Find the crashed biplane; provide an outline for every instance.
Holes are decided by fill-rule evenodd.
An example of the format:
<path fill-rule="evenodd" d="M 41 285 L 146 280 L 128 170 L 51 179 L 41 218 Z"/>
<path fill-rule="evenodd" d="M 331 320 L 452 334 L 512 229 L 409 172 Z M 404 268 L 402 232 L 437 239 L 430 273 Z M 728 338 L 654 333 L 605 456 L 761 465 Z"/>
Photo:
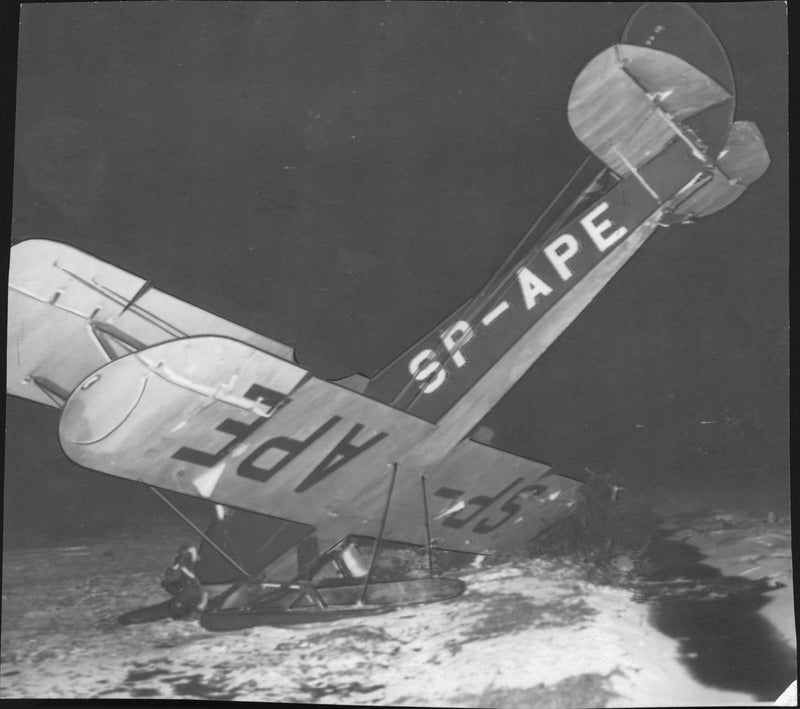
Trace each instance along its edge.
<path fill-rule="evenodd" d="M 174 507 L 181 494 L 208 501 L 222 511 L 201 545 L 196 578 L 216 595 L 199 616 L 205 628 L 224 629 L 262 623 L 291 623 L 382 611 L 398 605 L 451 598 L 463 590 L 463 582 L 433 574 L 385 582 L 372 578 L 376 553 L 383 540 L 431 548 L 482 554 L 506 554 L 520 547 L 578 504 L 582 476 L 491 447 L 473 435 L 486 415 L 658 228 L 705 217 L 729 204 L 768 168 L 769 158 L 757 127 L 734 120 L 733 78 L 724 51 L 701 19 L 686 6 L 652 4 L 641 7 L 627 24 L 621 40 L 592 59 L 575 80 L 566 112 L 575 135 L 600 162 L 588 185 L 565 205 L 555 200 L 499 270 L 476 295 L 371 379 L 360 375 L 326 382 L 298 365 L 290 347 L 222 319 L 153 288 L 150 283 L 69 246 L 40 238 L 23 241 L 12 248 L 9 286 L 8 393 L 62 409 L 58 433 L 65 455 L 82 466 L 150 486 Z M 355 537 L 376 539 L 368 565 L 346 553 Z"/>

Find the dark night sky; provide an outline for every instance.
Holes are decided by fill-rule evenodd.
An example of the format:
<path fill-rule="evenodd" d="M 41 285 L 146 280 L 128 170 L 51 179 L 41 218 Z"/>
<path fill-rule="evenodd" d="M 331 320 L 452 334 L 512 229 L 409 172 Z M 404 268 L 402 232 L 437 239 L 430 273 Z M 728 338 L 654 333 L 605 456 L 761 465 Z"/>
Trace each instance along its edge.
<path fill-rule="evenodd" d="M 478 290 L 587 154 L 567 124 L 566 104 L 573 79 L 590 58 L 617 40 L 635 4 L 274 3 L 180 3 L 24 4 L 20 26 L 12 239 L 44 237 L 65 242 L 152 281 L 157 288 L 296 347 L 300 362 L 324 377 L 376 371 Z M 566 462 L 614 475 L 639 492 L 689 490 L 771 506 L 788 502 L 788 151 L 786 6 L 780 2 L 696 4 L 728 50 L 737 83 L 737 117 L 757 122 L 773 159 L 769 172 L 730 208 L 695 225 L 661 229 L 485 421 L 497 431 L 496 444 L 550 463 Z M 76 511 L 102 507 L 108 520 L 144 511 L 148 498 L 127 484 L 76 469 L 58 451 L 56 411 L 10 398 L 7 423 L 6 522 L 69 531 Z"/>

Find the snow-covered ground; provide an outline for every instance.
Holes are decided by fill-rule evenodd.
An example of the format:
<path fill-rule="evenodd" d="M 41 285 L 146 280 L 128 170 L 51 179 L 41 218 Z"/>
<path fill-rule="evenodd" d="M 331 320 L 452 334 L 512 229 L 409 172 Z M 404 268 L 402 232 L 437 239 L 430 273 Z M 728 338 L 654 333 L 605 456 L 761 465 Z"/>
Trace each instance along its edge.
<path fill-rule="evenodd" d="M 615 559 L 617 585 L 592 583 L 581 566 L 530 559 L 458 572 L 468 585 L 465 595 L 444 603 L 406 607 L 383 615 L 287 628 L 262 627 L 227 633 L 211 633 L 194 622 L 166 621 L 136 626 L 119 626 L 115 619 L 122 612 L 164 599 L 158 581 L 181 539 L 192 539 L 183 528 L 166 527 L 135 537 L 87 542 L 77 547 L 6 551 L 3 560 L 2 652 L 0 659 L 0 694 L 4 697 L 206 698 L 289 702 L 478 707 L 553 707 L 746 705 L 772 698 L 699 680 L 689 639 L 664 635 L 654 624 L 654 602 L 645 603 L 625 582 L 634 572 L 630 558 Z M 671 538 L 692 545 L 726 576 L 766 577 L 786 585 L 763 595 L 766 604 L 755 611 L 768 625 L 772 653 L 784 663 L 796 663 L 789 521 L 725 512 L 705 512 L 668 518 L 665 525 Z M 753 637 L 752 656 L 756 656 L 765 637 Z M 783 688 L 760 690 L 777 698 Z"/>

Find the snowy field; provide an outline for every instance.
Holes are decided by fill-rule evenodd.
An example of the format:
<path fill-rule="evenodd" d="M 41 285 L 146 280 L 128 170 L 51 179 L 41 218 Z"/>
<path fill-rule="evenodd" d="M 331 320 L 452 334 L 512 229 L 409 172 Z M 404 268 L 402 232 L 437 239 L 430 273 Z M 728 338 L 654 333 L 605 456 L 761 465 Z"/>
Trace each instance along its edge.
<path fill-rule="evenodd" d="M 672 571 L 662 593 L 653 593 L 656 582 L 641 583 L 639 561 L 621 554 L 611 560 L 603 583 L 590 581 L 583 566 L 527 559 L 458 572 L 468 585 L 465 595 L 449 602 L 404 608 L 380 616 L 285 628 L 262 627 L 227 633 L 211 633 L 193 622 L 166 621 L 138 626 L 118 626 L 115 617 L 128 610 L 164 599 L 158 582 L 179 541 L 192 538 L 184 528 L 167 526 L 144 535 L 90 541 L 74 547 L 11 550 L 3 554 L 1 697 L 192 698 L 286 702 L 477 707 L 586 707 L 750 704 L 774 700 L 793 679 L 796 661 L 789 529 L 787 520 L 710 511 L 673 516 L 665 521 L 666 538 L 688 546 L 726 578 L 768 579 L 772 590 L 747 599 L 733 615 L 742 626 L 727 622 L 723 602 L 716 641 L 681 634 L 680 624 L 657 599 L 689 593 L 680 569 Z M 757 666 L 759 657 L 770 666 L 749 679 L 739 666 Z M 703 617 L 714 616 L 714 599 L 699 602 Z M 710 652 L 727 665 L 709 669 Z"/>

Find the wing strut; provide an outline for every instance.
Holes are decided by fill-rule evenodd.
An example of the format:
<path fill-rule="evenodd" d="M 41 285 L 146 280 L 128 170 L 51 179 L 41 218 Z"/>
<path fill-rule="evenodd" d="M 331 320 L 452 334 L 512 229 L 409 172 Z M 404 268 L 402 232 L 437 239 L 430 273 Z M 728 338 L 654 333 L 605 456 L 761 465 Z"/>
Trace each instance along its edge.
<path fill-rule="evenodd" d="M 430 576 L 401 580 L 371 582 L 384 534 L 399 465 L 394 461 L 382 515 L 368 570 L 362 582 L 343 573 L 344 578 L 313 580 L 317 571 L 334 559 L 331 555 L 348 537 L 336 543 L 309 565 L 310 573 L 304 578 L 299 577 L 292 583 L 282 584 L 259 581 L 238 583 L 219 597 L 222 600 L 200 614 L 200 625 L 208 630 L 225 631 L 261 625 L 289 625 L 381 613 L 403 605 L 446 600 L 462 594 L 466 585 L 462 580 L 432 575 L 431 541 L 425 480 L 421 475 L 422 491 L 426 525 L 426 546 Z"/>
<path fill-rule="evenodd" d="M 386 521 L 390 507 L 391 500 L 398 468 L 398 465 L 395 461 L 392 465 L 392 472 L 386 501 L 377 537 L 376 538 L 370 563 L 362 588 L 358 603 L 360 605 L 364 603 L 366 596 L 367 590 L 373 571 L 384 532 Z"/>
<path fill-rule="evenodd" d="M 140 299 L 144 295 L 152 288 L 152 281 L 147 280 L 140 288 L 137 292 L 125 305 L 122 310 L 120 314 L 124 313 Z"/>
<path fill-rule="evenodd" d="M 35 385 L 49 397 L 50 397 L 59 408 L 63 408 L 71 393 L 48 378 L 39 375 L 35 375 L 30 379 Z"/>
<path fill-rule="evenodd" d="M 116 327 L 110 324 L 97 321 L 92 321 L 89 326 L 90 331 L 110 361 L 114 360 L 121 355 L 113 348 L 113 343 L 120 345 L 128 353 L 136 352 L 146 348 L 145 344 Z"/>
<path fill-rule="evenodd" d="M 425 524 L 426 538 L 426 552 L 428 568 L 430 577 L 434 576 L 433 571 L 433 567 L 431 547 L 431 541 L 430 520 L 428 508 L 426 488 L 426 479 L 424 474 L 420 475 L 423 508 Z"/>
<path fill-rule="evenodd" d="M 147 487 L 152 491 L 175 512 L 214 549 L 245 577 L 250 581 L 255 581 L 254 577 L 249 573 L 203 531 L 156 487 L 148 485 Z"/>

